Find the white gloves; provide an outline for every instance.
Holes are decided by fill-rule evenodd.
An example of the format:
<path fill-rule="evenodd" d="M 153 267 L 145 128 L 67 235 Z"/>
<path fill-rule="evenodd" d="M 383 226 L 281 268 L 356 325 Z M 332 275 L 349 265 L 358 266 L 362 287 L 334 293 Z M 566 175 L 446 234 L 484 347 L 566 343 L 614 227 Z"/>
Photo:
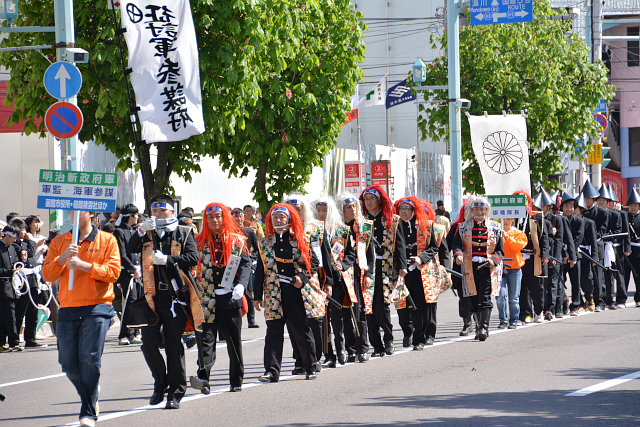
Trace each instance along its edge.
<path fill-rule="evenodd" d="M 241 299 L 244 293 L 245 288 L 244 285 L 240 284 L 239 284 L 235 286 L 233 290 L 232 297 L 233 300 L 237 300 Z"/>
<path fill-rule="evenodd" d="M 152 258 L 154 265 L 166 265 L 167 263 L 167 255 L 163 254 L 160 250 L 155 250 L 152 255 Z"/>
<path fill-rule="evenodd" d="M 148 231 L 154 230 L 156 227 L 156 218 L 152 216 L 150 216 L 140 225 L 139 230 L 141 230 L 142 234 L 146 233 Z"/>

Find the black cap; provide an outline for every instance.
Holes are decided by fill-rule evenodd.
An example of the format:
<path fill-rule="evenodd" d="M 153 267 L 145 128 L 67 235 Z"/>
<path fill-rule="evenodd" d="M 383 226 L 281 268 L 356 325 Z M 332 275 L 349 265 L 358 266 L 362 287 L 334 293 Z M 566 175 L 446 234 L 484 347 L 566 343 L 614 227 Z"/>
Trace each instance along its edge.
<path fill-rule="evenodd" d="M 599 191 L 599 195 L 596 197 L 608 200 L 612 200 L 611 196 L 609 192 L 608 188 L 606 184 L 602 184 L 602 185 Z"/>
<path fill-rule="evenodd" d="M 588 209 L 585 202 L 584 192 L 584 188 L 582 192 L 577 196 L 575 200 L 578 207 L 582 208 L 586 210 Z"/>
<path fill-rule="evenodd" d="M 561 204 L 562 204 L 566 203 L 564 202 L 573 201 L 575 204 L 576 198 L 572 196 L 569 192 L 564 192 L 561 200 Z"/>
<path fill-rule="evenodd" d="M 611 183 L 609 183 L 608 186 L 609 193 L 612 201 L 615 202 L 619 202 L 619 200 L 617 197 L 616 192 L 615 192 Z"/>

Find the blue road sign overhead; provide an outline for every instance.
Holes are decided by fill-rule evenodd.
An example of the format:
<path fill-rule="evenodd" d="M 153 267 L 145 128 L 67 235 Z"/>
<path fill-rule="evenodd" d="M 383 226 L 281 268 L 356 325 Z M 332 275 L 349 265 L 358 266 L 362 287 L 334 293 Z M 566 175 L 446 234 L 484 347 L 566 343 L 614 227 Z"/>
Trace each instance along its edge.
<path fill-rule="evenodd" d="M 485 25 L 511 23 L 526 22 L 531 22 L 533 19 L 533 0 L 471 0 L 470 7 L 471 25 Z"/>
<path fill-rule="evenodd" d="M 62 100 L 70 98 L 76 95 L 82 86 L 82 77 L 80 71 L 73 64 L 66 62 L 56 62 L 48 67 L 44 76 L 44 82 L 45 88 L 49 94 L 55 98 Z"/>
<path fill-rule="evenodd" d="M 601 98 L 599 102 L 597 105 L 592 111 L 592 113 L 606 113 L 607 111 L 607 106 L 606 102 L 602 99 Z"/>

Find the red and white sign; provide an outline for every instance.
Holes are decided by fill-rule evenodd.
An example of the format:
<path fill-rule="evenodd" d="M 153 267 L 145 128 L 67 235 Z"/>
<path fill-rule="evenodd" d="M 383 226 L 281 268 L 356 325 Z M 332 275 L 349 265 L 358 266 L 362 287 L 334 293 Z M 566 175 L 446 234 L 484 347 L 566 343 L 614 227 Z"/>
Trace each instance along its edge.
<path fill-rule="evenodd" d="M 349 161 L 345 163 L 345 173 L 344 177 L 345 187 L 345 191 L 352 194 L 359 195 L 363 191 L 365 187 L 364 178 L 364 165 L 356 161 Z"/>
<path fill-rule="evenodd" d="M 371 162 L 371 178 L 387 178 L 391 176 L 391 166 L 390 162 L 387 161 L 383 162 Z"/>

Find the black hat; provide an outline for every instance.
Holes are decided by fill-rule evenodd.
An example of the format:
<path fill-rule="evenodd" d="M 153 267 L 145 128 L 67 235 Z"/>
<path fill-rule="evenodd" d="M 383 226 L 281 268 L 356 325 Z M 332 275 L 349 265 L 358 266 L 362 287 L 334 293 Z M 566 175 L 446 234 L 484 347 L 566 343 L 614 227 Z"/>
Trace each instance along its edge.
<path fill-rule="evenodd" d="M 608 186 L 609 193 L 612 201 L 615 202 L 619 202 L 619 200 L 617 197 L 616 193 L 613 188 L 611 183 L 609 183 Z"/>
<path fill-rule="evenodd" d="M 560 197 L 560 192 L 557 190 L 551 194 L 551 198 L 555 205 L 556 204 L 557 204 Z"/>
<path fill-rule="evenodd" d="M 578 207 L 582 208 L 586 210 L 588 209 L 585 202 L 585 198 L 583 192 L 584 194 L 584 188 L 582 192 L 576 197 L 575 201 Z"/>
<path fill-rule="evenodd" d="M 549 195 L 549 193 L 543 188 L 542 187 L 540 191 L 541 197 L 541 202 L 543 206 L 554 205 L 555 205 L 555 203 L 553 197 Z"/>
<path fill-rule="evenodd" d="M 608 200 L 612 200 L 611 196 L 609 192 L 608 188 L 606 184 L 602 184 L 602 185 L 599 191 L 599 195 L 596 197 Z"/>
<path fill-rule="evenodd" d="M 565 202 L 572 201 L 575 203 L 576 202 L 576 198 L 572 196 L 569 192 L 564 192 L 561 201 L 561 205 L 565 203 Z"/>
<path fill-rule="evenodd" d="M 532 200 L 532 203 L 533 207 L 538 208 L 536 209 L 542 210 L 542 205 L 543 207 L 542 200 L 542 192 L 540 192 L 534 196 Z"/>
<path fill-rule="evenodd" d="M 627 206 L 633 203 L 640 203 L 640 195 L 636 189 L 632 189 L 631 194 L 630 194 L 626 204 Z"/>
<path fill-rule="evenodd" d="M 588 179 L 583 186 L 582 193 L 585 199 L 586 198 L 597 198 L 599 197 L 599 193 L 598 191 Z"/>

